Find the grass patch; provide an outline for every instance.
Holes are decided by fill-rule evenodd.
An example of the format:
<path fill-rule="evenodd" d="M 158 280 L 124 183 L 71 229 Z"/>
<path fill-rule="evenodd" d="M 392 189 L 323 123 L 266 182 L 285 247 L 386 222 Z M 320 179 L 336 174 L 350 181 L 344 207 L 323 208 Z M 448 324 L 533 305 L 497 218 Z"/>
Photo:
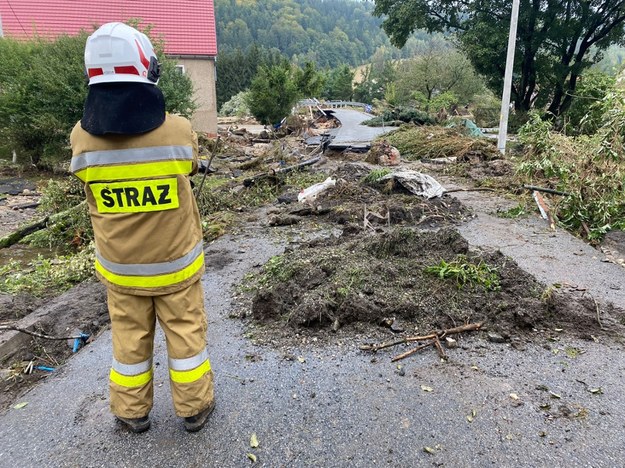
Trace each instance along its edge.
<path fill-rule="evenodd" d="M 289 264 L 286 257 L 283 254 L 278 256 L 273 256 L 264 264 L 262 273 L 258 276 L 257 285 L 262 287 L 266 287 L 272 284 L 278 283 L 283 283 L 289 280 L 293 274 L 293 269 Z"/>
<path fill-rule="evenodd" d="M 498 210 L 496 213 L 497 217 L 501 218 L 510 219 L 517 219 L 524 216 L 528 215 L 527 207 L 523 204 L 519 204 L 515 207 L 511 208 L 507 210 Z"/>
<path fill-rule="evenodd" d="M 481 260 L 477 263 L 473 263 L 465 255 L 461 255 L 449 262 L 442 260 L 436 265 L 427 267 L 423 270 L 429 274 L 437 276 L 442 279 L 450 279 L 454 280 L 459 288 L 467 286 L 480 286 L 487 290 L 495 291 L 500 289 L 499 278 L 497 271 L 489 266 Z"/>
<path fill-rule="evenodd" d="M 367 184 L 371 185 L 379 181 L 383 177 L 393 172 L 387 168 L 381 168 L 379 169 L 373 169 L 368 175 L 364 177 L 362 181 Z"/>

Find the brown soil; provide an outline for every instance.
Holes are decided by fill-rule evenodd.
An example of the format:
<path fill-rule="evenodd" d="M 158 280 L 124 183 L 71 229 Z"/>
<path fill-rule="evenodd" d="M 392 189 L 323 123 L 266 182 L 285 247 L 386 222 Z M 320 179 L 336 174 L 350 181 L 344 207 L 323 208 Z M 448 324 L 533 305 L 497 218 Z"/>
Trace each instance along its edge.
<path fill-rule="evenodd" d="M 373 229 L 381 229 L 389 225 L 394 226 L 408 224 L 424 229 L 431 229 L 460 222 L 472 215 L 456 198 L 448 196 L 427 200 L 411 194 L 399 185 L 368 183 L 365 178 L 375 166 L 356 163 L 339 163 L 338 167 L 329 174 L 337 180 L 336 186 L 323 193 L 313 202 L 304 207 L 300 204 L 291 205 L 297 198 L 297 193 L 287 191 L 278 199 L 287 205 L 274 211 L 274 216 L 271 225 L 288 225 L 297 224 L 303 217 L 313 215 L 340 226 L 347 232 L 358 232 L 363 229 L 365 209 L 369 212 L 368 221 Z"/>
<path fill-rule="evenodd" d="M 586 337 L 594 333 L 602 333 L 596 318 L 596 305 L 592 299 L 579 293 L 548 290 L 501 253 L 470 251 L 467 242 L 453 229 L 444 229 L 437 232 L 421 232 L 405 229 L 396 229 L 382 233 L 366 233 L 313 242 L 299 247 L 267 265 L 259 280 L 260 287 L 252 299 L 252 318 L 264 324 L 274 324 L 277 335 L 292 335 L 289 329 L 334 329 L 356 322 L 378 325 L 392 323 L 394 318 L 404 324 L 403 329 L 426 331 L 448 328 L 472 322 L 484 322 L 487 329 L 497 331 L 505 338 L 522 336 L 531 330 L 561 328 Z M 478 285 L 466 284 L 461 287 L 455 279 L 443 279 L 424 270 L 443 261 L 450 262 L 459 258 L 474 264 L 484 263 L 496 272 L 500 286 L 494 290 Z M 621 323 L 625 313 L 609 307 L 603 326 L 615 331 L 624 329 Z"/>

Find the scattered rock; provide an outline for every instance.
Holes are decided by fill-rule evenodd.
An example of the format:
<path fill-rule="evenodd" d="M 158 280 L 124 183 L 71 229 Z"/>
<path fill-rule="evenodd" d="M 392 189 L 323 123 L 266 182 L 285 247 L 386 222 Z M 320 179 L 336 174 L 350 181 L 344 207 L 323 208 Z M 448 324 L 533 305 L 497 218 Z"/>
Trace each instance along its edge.
<path fill-rule="evenodd" d="M 488 332 L 487 336 L 489 341 L 495 343 L 505 343 L 506 339 L 501 335 L 497 333 L 493 332 Z"/>
<path fill-rule="evenodd" d="M 448 349 L 454 349 L 458 347 L 458 345 L 457 340 L 454 339 L 450 337 L 447 337 L 445 340 L 445 344 Z"/>

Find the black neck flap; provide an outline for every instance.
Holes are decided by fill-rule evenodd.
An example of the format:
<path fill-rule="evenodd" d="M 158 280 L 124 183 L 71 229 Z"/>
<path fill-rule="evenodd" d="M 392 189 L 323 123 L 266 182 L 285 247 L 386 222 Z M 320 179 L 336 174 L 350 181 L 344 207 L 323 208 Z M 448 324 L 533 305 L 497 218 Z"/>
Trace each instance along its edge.
<path fill-rule="evenodd" d="M 101 135 L 112 134 L 129 135 L 145 133 L 162 125 L 165 119 L 165 103 L 163 94 L 158 86 L 141 83 L 124 83 L 99 84 L 90 86 L 85 104 L 81 125 L 84 130 L 93 135 Z"/>

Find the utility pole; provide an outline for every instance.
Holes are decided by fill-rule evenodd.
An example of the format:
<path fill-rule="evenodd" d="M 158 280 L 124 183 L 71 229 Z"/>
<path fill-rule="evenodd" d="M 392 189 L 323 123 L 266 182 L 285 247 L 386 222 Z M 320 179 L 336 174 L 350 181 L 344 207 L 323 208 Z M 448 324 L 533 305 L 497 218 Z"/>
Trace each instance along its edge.
<path fill-rule="evenodd" d="M 498 148 L 501 153 L 505 154 L 506 143 L 511 92 L 512 78 L 516 41 L 519 6 L 520 0 L 513 0 L 509 34 L 505 74 L 503 91 L 501 105 L 500 119 L 498 139 Z"/>

